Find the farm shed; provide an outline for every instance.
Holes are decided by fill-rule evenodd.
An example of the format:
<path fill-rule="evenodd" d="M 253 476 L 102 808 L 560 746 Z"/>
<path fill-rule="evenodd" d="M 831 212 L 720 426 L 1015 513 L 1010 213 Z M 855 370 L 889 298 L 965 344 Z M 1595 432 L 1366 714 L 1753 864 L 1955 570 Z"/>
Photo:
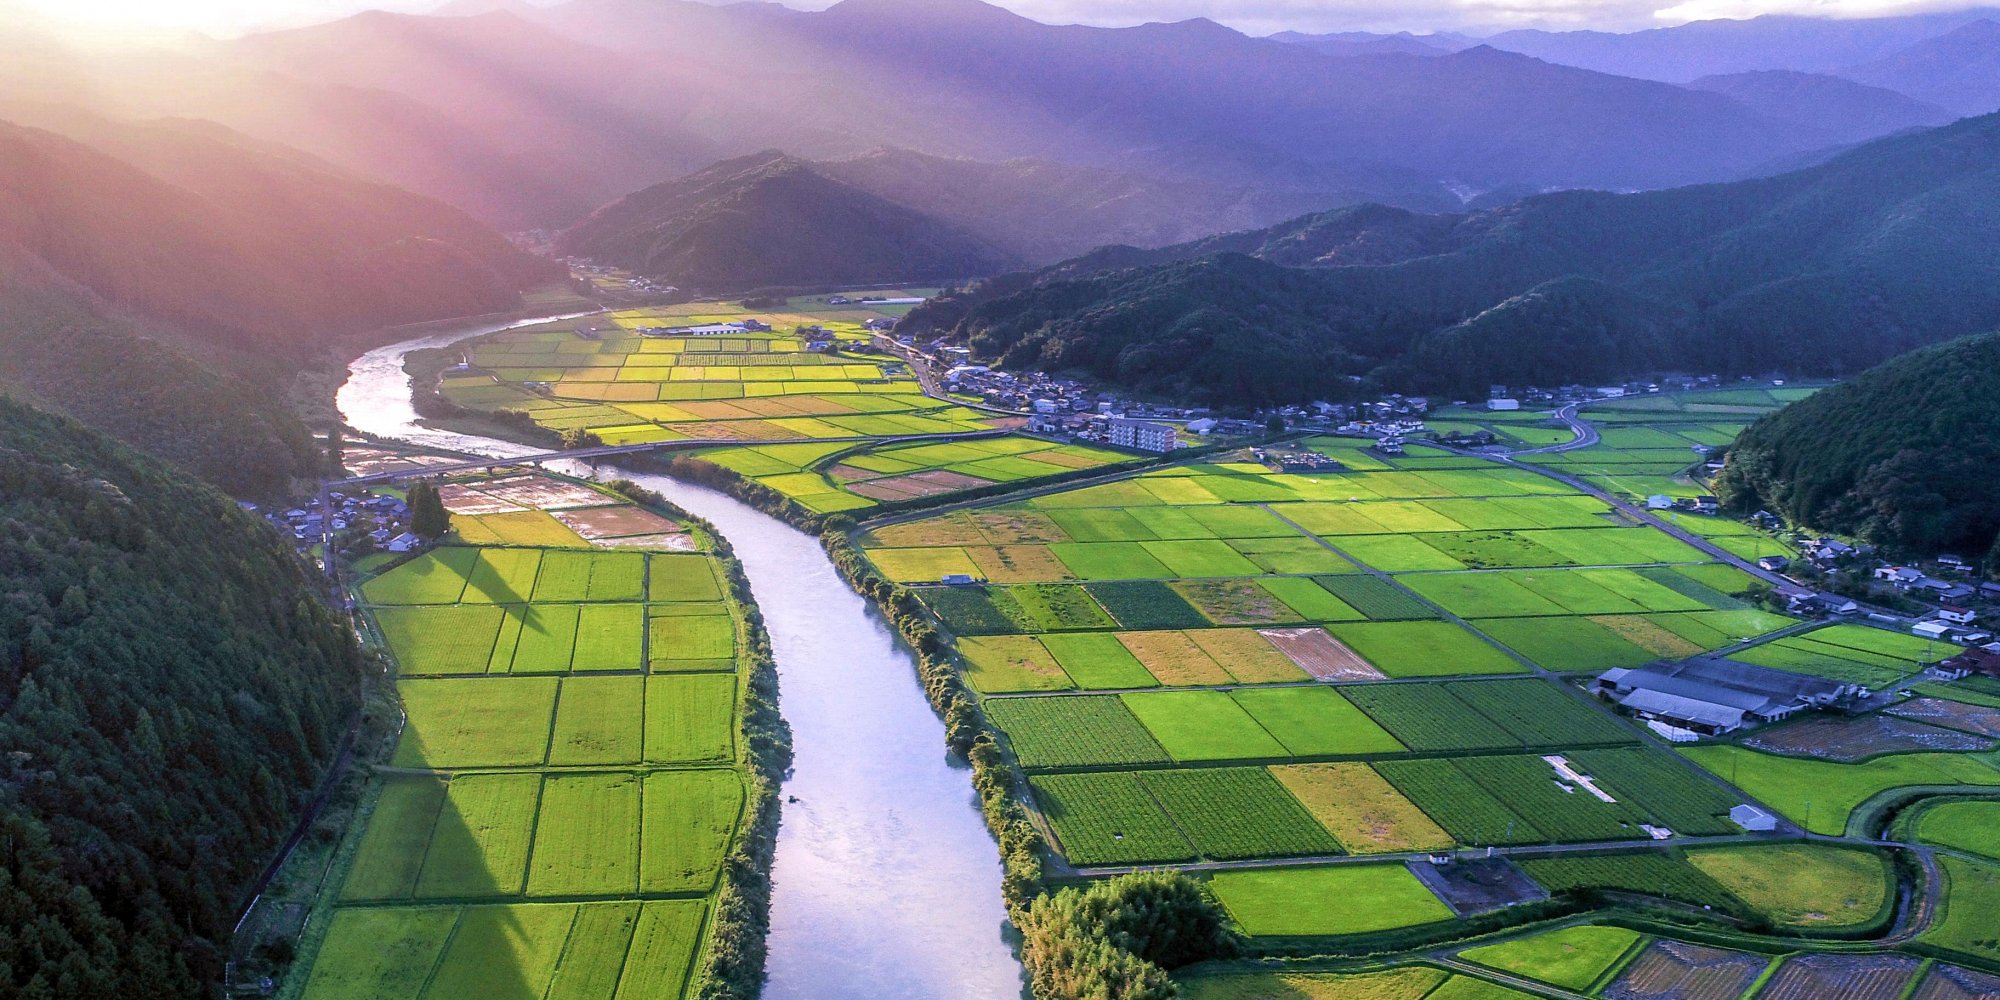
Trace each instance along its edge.
<path fill-rule="evenodd" d="M 1729 733 L 1748 724 L 1775 721 L 1805 710 L 1830 707 L 1867 694 L 1857 685 L 1767 668 L 1716 657 L 1699 657 L 1677 662 L 1663 661 L 1641 668 L 1613 668 L 1598 676 L 1592 690 L 1641 719 L 1654 720 L 1709 735 Z"/>

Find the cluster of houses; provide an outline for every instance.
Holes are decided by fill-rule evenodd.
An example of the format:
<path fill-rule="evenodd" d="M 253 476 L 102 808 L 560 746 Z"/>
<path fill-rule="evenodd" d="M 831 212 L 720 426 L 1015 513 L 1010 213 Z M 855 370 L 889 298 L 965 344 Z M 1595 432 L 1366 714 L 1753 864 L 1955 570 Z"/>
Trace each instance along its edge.
<path fill-rule="evenodd" d="M 746 318 L 736 322 L 672 326 L 655 326 L 641 327 L 637 331 L 641 336 L 658 337 L 704 337 L 742 335 L 748 333 L 769 331 L 773 328 L 767 323 L 754 318 Z"/>
<path fill-rule="evenodd" d="M 362 490 L 352 494 L 334 491 L 327 494 L 330 507 L 316 497 L 298 507 L 283 511 L 261 512 L 255 504 L 241 504 L 246 510 L 262 513 L 266 519 L 293 538 L 296 545 L 303 550 L 321 541 L 329 532 L 337 535 L 357 526 L 369 527 L 368 537 L 378 549 L 405 553 L 421 546 L 421 540 L 408 530 L 412 514 L 404 501 L 393 496 L 375 494 Z"/>

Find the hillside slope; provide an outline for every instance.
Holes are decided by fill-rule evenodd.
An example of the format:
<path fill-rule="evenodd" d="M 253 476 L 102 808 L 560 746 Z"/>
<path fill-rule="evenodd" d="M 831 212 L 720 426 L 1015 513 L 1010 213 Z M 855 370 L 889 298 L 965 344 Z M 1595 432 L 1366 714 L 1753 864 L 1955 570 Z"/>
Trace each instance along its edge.
<path fill-rule="evenodd" d="M 314 595 L 314 580 L 277 534 L 213 490 L 75 424 L 0 399 L 0 589 L 0 784 L 0 904 L 9 933 L 0 934 L 0 991 L 13 996 L 143 998 L 212 994 L 245 889 L 284 836 L 330 758 L 355 704 L 361 663 L 351 633 Z"/>
<path fill-rule="evenodd" d="M 806 162 L 773 152 L 723 162 L 690 176 L 650 187 L 606 206 L 559 236 L 559 250 L 617 265 L 685 289 L 719 292 L 783 286 L 816 286 L 945 280 L 992 273 L 1020 265 L 1018 260 L 937 219 L 828 177 Z"/>
<path fill-rule="evenodd" d="M 1468 215 L 1426 216 L 1383 208 L 1352 209 L 1158 251 L 1110 250 L 1038 273 L 972 287 L 911 312 L 904 330 L 955 333 L 985 355 L 1021 367 L 1078 368 L 1141 387 L 1187 386 L 1224 400 L 1297 399 L 1296 344 L 1315 344 L 1308 358 L 1346 358 L 1312 376 L 1313 392 L 1351 392 L 1348 376 L 1373 373 L 1400 387 L 1457 393 L 1480 392 L 1490 381 L 1451 359 L 1454 354 L 1505 360 L 1513 380 L 1555 385 L 1596 373 L 1680 370 L 1830 374 L 1854 371 L 1918 345 L 2000 324 L 2000 266 L 1987 251 L 2000 237 L 2000 114 L 1867 144 L 1820 166 L 1775 178 L 1630 195 L 1566 191 Z M 1176 365 L 1187 323 L 1232 331 L 1227 353 L 1241 373 L 1191 380 Z M 1559 278 L 1586 279 L 1553 287 L 1479 323 L 1471 320 Z M 1641 313 L 1650 332 L 1634 343 L 1603 331 L 1629 329 Z M 1550 353 L 1543 342 L 1567 338 L 1577 350 Z M 1202 294 L 1218 280 L 1230 286 L 1227 296 Z"/>
<path fill-rule="evenodd" d="M 1935 345 L 1895 359 L 1759 420 L 1744 432 L 1730 450 L 1719 485 L 1720 497 L 1740 511 L 1768 508 L 1803 526 L 1848 534 L 1924 556 L 1949 551 L 1968 557 L 1988 555 L 1988 567 L 2000 568 L 2000 352 L 2000 334 L 1987 333 Z"/>
<path fill-rule="evenodd" d="M 197 123 L 116 124 L 87 116 L 52 113 L 85 140 L 0 121 L 0 255 L 16 262 L 16 274 L 41 274 L 111 305 L 197 332 L 205 341 L 255 353 L 302 354 L 331 336 L 395 324 L 515 308 L 522 288 L 555 273 L 470 217 L 435 201 L 345 174 L 297 153 L 256 143 L 222 129 Z"/>

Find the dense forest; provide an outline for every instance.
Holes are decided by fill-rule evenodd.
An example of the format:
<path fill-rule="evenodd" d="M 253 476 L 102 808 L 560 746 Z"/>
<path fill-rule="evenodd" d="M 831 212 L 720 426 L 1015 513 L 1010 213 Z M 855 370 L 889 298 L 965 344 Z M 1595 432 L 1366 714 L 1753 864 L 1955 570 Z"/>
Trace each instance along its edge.
<path fill-rule="evenodd" d="M 194 997 L 220 974 L 224 947 L 248 886 L 290 828 L 356 709 L 360 661 L 352 636 L 314 594 L 314 580 L 277 534 L 218 492 L 74 422 L 0 399 L 0 777 L 0 908 L 9 932 L 0 935 L 0 994 L 40 998 Z"/>
<path fill-rule="evenodd" d="M 1551 384 L 1661 371 L 1849 373 L 1928 342 L 2000 325 L 2000 261 L 1984 250 L 2000 235 L 2000 114 L 1861 146 L 1819 166 L 1772 178 L 1637 194 L 1565 191 L 1465 215 L 1424 215 L 1378 206 L 1343 210 L 1160 250 L 1108 248 L 1030 275 L 1009 275 L 953 292 L 909 314 L 900 331 L 955 336 L 1007 366 L 1085 372 L 1143 390 L 1186 392 L 1218 402 L 1270 402 L 1341 396 L 1362 375 L 1401 389 L 1469 396 L 1496 382 Z"/>
<path fill-rule="evenodd" d="M 1969 558 L 1986 554 L 1989 573 L 2000 569 L 2000 365 L 2000 334 L 1988 333 L 1929 347 L 1896 359 L 1763 418 L 1746 430 L 1730 451 L 1717 491 L 1736 510 L 1771 509 L 1799 525 L 1857 536 L 1913 554 L 1955 553 Z"/>
<path fill-rule="evenodd" d="M 774 287 L 813 287 L 961 279 L 1019 267 L 1020 262 L 984 241 L 934 217 L 829 177 L 814 165 L 776 152 L 728 160 L 685 178 L 656 185 L 609 204 L 562 234 L 557 244 L 562 251 L 614 264 L 687 290 L 725 292 Z"/>

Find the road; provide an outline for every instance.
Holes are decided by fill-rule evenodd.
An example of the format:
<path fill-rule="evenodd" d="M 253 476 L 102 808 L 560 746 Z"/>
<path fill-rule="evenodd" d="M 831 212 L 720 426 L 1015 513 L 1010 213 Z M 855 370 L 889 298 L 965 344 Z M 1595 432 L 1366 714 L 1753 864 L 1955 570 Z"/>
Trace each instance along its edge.
<path fill-rule="evenodd" d="M 1578 404 L 1569 404 L 1557 410 L 1553 416 L 1567 425 L 1575 436 L 1571 441 L 1549 446 L 1512 452 L 1511 455 L 1524 455 L 1558 453 L 1579 450 L 1596 445 L 1601 439 L 1599 433 L 1592 424 L 1580 417 Z"/>

